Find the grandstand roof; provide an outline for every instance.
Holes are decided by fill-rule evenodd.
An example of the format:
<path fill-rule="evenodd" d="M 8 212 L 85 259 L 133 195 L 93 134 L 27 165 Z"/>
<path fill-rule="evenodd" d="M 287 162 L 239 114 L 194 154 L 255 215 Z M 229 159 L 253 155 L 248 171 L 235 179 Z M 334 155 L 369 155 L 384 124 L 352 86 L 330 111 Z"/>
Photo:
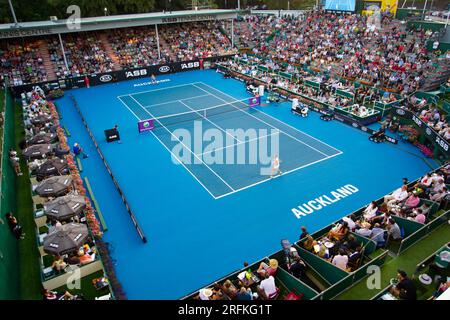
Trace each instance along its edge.
<path fill-rule="evenodd" d="M 62 33 L 86 31 L 126 27 L 161 24 L 186 22 L 231 19 L 237 16 L 238 10 L 212 9 L 206 9 L 202 10 L 191 10 L 167 12 L 156 12 L 140 14 L 120 15 L 105 16 L 82 18 L 76 22 L 80 23 L 76 25 L 74 20 L 69 19 L 28 22 L 21 22 L 16 25 L 12 23 L 8 24 L 0 24 L 0 38 L 8 38 Z"/>

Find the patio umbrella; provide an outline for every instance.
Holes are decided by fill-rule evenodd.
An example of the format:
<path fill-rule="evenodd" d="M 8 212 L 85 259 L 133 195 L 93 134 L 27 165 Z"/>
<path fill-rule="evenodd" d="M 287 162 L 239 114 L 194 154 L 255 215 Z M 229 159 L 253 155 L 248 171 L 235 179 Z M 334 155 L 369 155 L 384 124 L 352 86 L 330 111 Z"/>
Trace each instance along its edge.
<path fill-rule="evenodd" d="M 61 255 L 76 251 L 82 246 L 89 235 L 88 229 L 85 224 L 71 223 L 63 225 L 45 237 L 43 242 L 44 250 L 46 253 L 54 255 Z"/>
<path fill-rule="evenodd" d="M 39 133 L 37 134 L 27 141 L 28 145 L 43 144 L 48 144 L 53 142 L 56 140 L 57 136 L 55 133 Z"/>
<path fill-rule="evenodd" d="M 32 159 L 36 159 L 43 158 L 43 156 L 48 154 L 53 151 L 52 150 L 52 146 L 49 144 L 36 144 L 24 149 L 23 154 L 26 158 Z"/>
<path fill-rule="evenodd" d="M 31 118 L 31 123 L 34 124 L 44 124 L 51 121 L 52 120 L 52 116 L 50 115 L 40 115 L 36 117 L 32 119 Z"/>
<path fill-rule="evenodd" d="M 56 176 L 48 178 L 39 183 L 35 190 L 38 195 L 42 196 L 57 196 L 66 193 L 72 182 L 72 179 L 70 175 L 65 175 L 61 176 Z"/>
<path fill-rule="evenodd" d="M 48 202 L 44 204 L 44 210 L 45 214 L 49 217 L 57 220 L 62 221 L 66 220 L 78 214 L 83 211 L 86 206 L 86 201 L 84 196 L 70 194 L 65 196 L 59 197 L 52 201 Z"/>
<path fill-rule="evenodd" d="M 64 174 L 68 172 L 68 165 L 66 159 L 55 158 L 53 159 L 49 159 L 36 169 L 36 173 L 38 181 L 39 181 L 46 177 L 50 177 L 51 176 Z"/>

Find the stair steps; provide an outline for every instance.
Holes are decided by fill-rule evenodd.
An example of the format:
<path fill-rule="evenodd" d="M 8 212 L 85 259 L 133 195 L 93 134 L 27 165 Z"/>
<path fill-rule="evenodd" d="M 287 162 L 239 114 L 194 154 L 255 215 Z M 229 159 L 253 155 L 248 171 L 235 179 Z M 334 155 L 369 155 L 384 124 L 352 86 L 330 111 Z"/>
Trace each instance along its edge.
<path fill-rule="evenodd" d="M 57 77 L 55 71 L 53 62 L 51 60 L 48 48 L 48 44 L 46 40 L 44 39 L 43 39 L 38 42 L 39 44 L 39 53 L 42 58 L 44 67 L 46 71 L 47 75 L 47 79 L 50 81 L 53 81 L 57 79 Z"/>
<path fill-rule="evenodd" d="M 99 34 L 99 40 L 101 41 L 106 53 L 111 59 L 113 63 L 113 71 L 117 71 L 122 69 L 120 62 L 120 60 L 116 54 L 109 41 L 107 34 L 103 32 Z"/>

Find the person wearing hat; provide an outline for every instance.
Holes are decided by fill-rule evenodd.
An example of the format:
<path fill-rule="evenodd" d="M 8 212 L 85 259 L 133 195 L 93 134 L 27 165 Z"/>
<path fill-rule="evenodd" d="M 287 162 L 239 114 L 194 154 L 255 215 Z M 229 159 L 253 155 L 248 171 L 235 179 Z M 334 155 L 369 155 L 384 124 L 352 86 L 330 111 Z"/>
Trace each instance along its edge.
<path fill-rule="evenodd" d="M 78 143 L 75 143 L 73 147 L 73 152 L 75 155 L 76 156 L 83 155 L 83 158 L 87 158 L 88 156 L 88 155 L 84 153 L 82 148 L 81 147 Z"/>
<path fill-rule="evenodd" d="M 397 278 L 398 282 L 397 284 L 390 289 L 391 294 L 392 294 L 397 297 L 404 300 L 417 300 L 417 290 L 415 285 L 413 281 L 409 279 L 405 271 L 401 270 L 398 270 Z"/>
<path fill-rule="evenodd" d="M 257 271 L 258 274 L 262 277 L 263 277 L 267 274 L 273 276 L 276 274 L 278 267 L 278 261 L 275 259 L 270 259 L 269 261 L 269 265 L 268 265 L 264 262 L 261 263 Z"/>
<path fill-rule="evenodd" d="M 360 235 L 366 237 L 370 237 L 372 231 L 370 230 L 371 224 L 367 222 L 364 222 L 361 224 L 361 228 L 356 230 L 355 232 Z"/>
<path fill-rule="evenodd" d="M 200 300 L 210 300 L 211 296 L 213 295 L 213 291 L 209 288 L 204 288 L 199 291 L 199 296 Z"/>

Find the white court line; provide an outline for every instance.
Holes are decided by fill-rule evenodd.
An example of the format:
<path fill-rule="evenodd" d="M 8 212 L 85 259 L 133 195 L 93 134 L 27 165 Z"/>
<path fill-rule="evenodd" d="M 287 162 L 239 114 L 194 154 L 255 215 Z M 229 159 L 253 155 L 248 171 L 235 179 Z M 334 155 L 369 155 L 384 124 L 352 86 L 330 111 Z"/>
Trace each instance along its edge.
<path fill-rule="evenodd" d="M 130 96 L 139 106 L 155 120 L 168 132 L 185 148 L 193 155 L 202 163 L 215 175 L 227 186 L 232 190 L 234 191 L 234 188 L 233 188 L 219 175 L 213 170 L 205 163 L 189 148 L 177 137 L 169 130 L 157 119 L 146 109 L 137 101 L 134 97 Z"/>
<path fill-rule="evenodd" d="M 242 141 L 239 143 L 234 144 L 225 146 L 225 147 L 214 149 L 197 155 L 201 156 L 226 149 L 232 147 L 233 147 L 250 142 L 265 138 L 273 135 L 280 134 L 280 132 L 278 131 L 276 132 L 262 136 L 244 141 Z"/>
<path fill-rule="evenodd" d="M 202 82 L 195 82 L 193 83 L 183 84 L 172 86 L 161 88 L 150 90 L 137 92 L 130 94 L 121 95 L 117 96 L 118 98 L 120 97 L 134 95 L 139 95 L 137 94 L 152 92 L 164 90 L 168 89 L 181 87 L 194 85 Z"/>
<path fill-rule="evenodd" d="M 209 122 L 217 128 L 226 134 L 230 136 L 235 140 L 239 142 L 243 142 L 242 141 L 238 139 L 234 136 L 232 135 L 224 129 L 222 128 L 218 125 L 213 122 L 206 117 L 202 115 L 199 111 L 192 108 L 182 101 L 180 99 L 179 102 L 191 110 L 198 114 L 205 120 Z"/>
<path fill-rule="evenodd" d="M 280 177 L 281 176 L 276 176 L 272 178 L 268 178 L 246 186 L 238 189 L 233 189 L 227 183 L 226 185 L 233 191 L 223 194 L 219 196 L 215 196 L 186 166 L 156 135 L 152 130 L 151 133 L 164 147 L 195 179 L 215 200 L 219 199 L 255 186 Z M 339 155 L 343 153 L 343 152 L 335 148 L 330 146 L 332 148 L 341 152 L 336 154 L 329 156 L 285 172 L 282 174 L 285 175 L 312 165 L 329 159 Z M 228 104 L 236 102 L 241 102 L 241 100 L 236 100 L 232 97 L 224 93 L 223 94 L 230 97 L 235 101 L 231 102 L 228 102 L 210 93 L 207 94 L 214 96 L 220 100 L 227 102 L 224 104 Z M 141 120 L 128 106 L 122 99 L 118 98 L 125 106 L 136 118 L 136 119 Z M 138 104 L 142 107 L 142 105 L 137 101 L 132 96 L 128 95 Z M 172 136 L 174 135 L 168 129 L 163 126 Z M 151 115 L 144 107 L 143 109 L 147 114 Z M 185 147 L 189 151 L 196 156 L 189 148 Z M 284 124 L 285 123 L 275 118 L 274 119 Z M 302 133 L 303 132 L 293 127 L 292 128 Z M 203 84 L 209 87 L 211 86 L 205 84 L 201 82 L 197 82 Z M 217 174 L 205 164 L 213 173 Z M 322 143 L 323 142 L 313 137 L 316 140 Z M 236 108 L 236 110 L 243 111 L 243 110 Z M 261 119 L 254 117 L 255 118 L 263 122 Z M 201 88 L 198 89 L 208 92 Z M 273 129 L 273 125 L 268 125 L 271 126 Z M 219 178 L 224 181 L 220 176 Z M 260 112 L 262 111 L 255 109 Z M 222 92 L 216 89 L 215 90 Z M 280 129 L 274 128 L 278 130 Z M 272 135 L 276 133 L 270 134 Z M 307 135 L 306 133 L 303 134 Z"/>
<path fill-rule="evenodd" d="M 216 200 L 244 190 L 255 186 L 269 181 L 280 177 L 285 175 L 296 171 L 307 167 L 340 155 L 340 153 L 335 154 L 318 160 L 307 164 L 288 171 L 283 172 L 283 173 L 284 174 L 275 176 L 272 178 L 268 178 L 257 182 L 246 186 L 235 190 L 231 192 L 215 197 Z"/>
<path fill-rule="evenodd" d="M 255 110 L 289 127 L 313 139 L 337 151 L 341 154 L 343 153 L 342 151 L 318 139 L 294 127 L 260 110 L 256 109 L 253 110 Z M 233 99 L 235 99 L 235 98 L 211 86 L 202 82 L 195 82 L 197 83 L 192 83 L 193 86 L 198 87 L 194 84 L 200 83 L 217 91 Z M 224 102 L 226 100 L 220 99 Z M 206 92 L 208 91 L 202 90 Z M 210 93 L 210 94 L 214 96 L 214 95 Z"/>
<path fill-rule="evenodd" d="M 166 102 L 154 104 L 143 106 L 146 108 L 150 108 L 154 106 L 158 106 L 172 103 L 180 101 L 189 100 L 202 97 L 211 96 L 210 94 L 205 94 L 203 95 L 195 96 L 187 98 L 181 99 L 173 100 Z"/>
<path fill-rule="evenodd" d="M 139 119 L 141 118 L 137 116 L 129 107 L 119 96 L 118 98 L 122 103 L 123 104 L 124 104 L 129 111 L 139 120 L 137 121 L 141 121 L 143 119 Z"/>
<path fill-rule="evenodd" d="M 187 111 L 174 114 L 169 114 L 164 116 L 154 117 L 157 119 L 162 120 L 160 119 L 172 118 L 176 116 L 178 116 L 186 114 L 190 114 L 194 113 L 194 112 L 190 110 L 191 111 Z M 223 103 L 218 105 L 212 106 L 205 109 L 198 109 L 194 111 L 196 112 L 205 111 L 216 109 L 218 107 L 230 105 L 231 103 L 227 102 L 228 103 Z M 245 102 L 243 101 L 248 99 L 243 99 L 245 100 L 237 100 L 233 102 L 233 103 L 238 102 Z M 234 112 L 237 110 L 232 110 L 234 111 L 229 111 L 228 113 Z M 208 94 L 211 96 L 213 96 L 214 95 Z M 131 99 L 131 96 L 127 96 L 130 97 Z"/>
<path fill-rule="evenodd" d="M 153 131 L 149 131 L 164 147 L 180 164 L 184 167 L 199 184 L 215 199 L 217 199 L 217 197 L 200 181 L 187 167 L 176 155 L 172 153 L 169 149 L 156 135 Z M 130 109 L 126 103 L 119 98 L 119 99 L 131 113 L 135 116 L 138 121 L 139 121 L 143 120 L 141 119 Z"/>
<path fill-rule="evenodd" d="M 312 149 L 326 157 L 330 156 L 329 155 L 319 150 L 300 140 L 272 125 L 266 122 L 259 118 L 258 118 L 251 114 L 241 109 L 236 108 L 236 110 L 238 110 L 252 117 L 265 124 L 274 129 L 276 129 L 295 140 L 304 145 Z M 211 93 L 210 94 L 218 99 L 223 101 L 225 102 L 227 101 Z M 204 92 L 208 92 L 207 91 L 195 85 L 194 86 L 204 91 Z M 236 102 L 238 101 L 233 101 Z"/>

